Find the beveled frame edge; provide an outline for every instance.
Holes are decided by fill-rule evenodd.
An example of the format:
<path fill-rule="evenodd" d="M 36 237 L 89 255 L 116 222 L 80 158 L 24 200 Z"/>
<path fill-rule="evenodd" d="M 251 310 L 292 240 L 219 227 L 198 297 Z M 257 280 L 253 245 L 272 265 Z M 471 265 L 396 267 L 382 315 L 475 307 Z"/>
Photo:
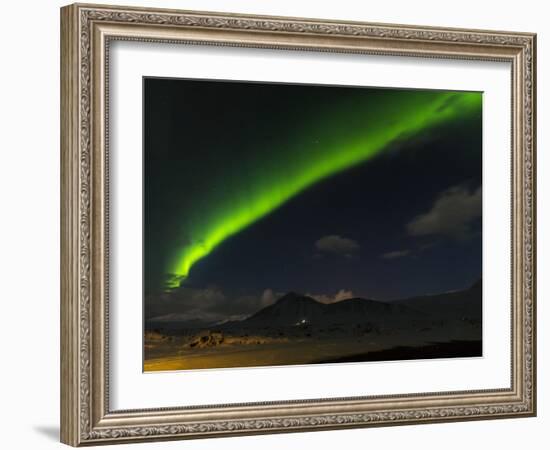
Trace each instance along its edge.
<path fill-rule="evenodd" d="M 135 441 L 267 433 L 528 416 L 536 415 L 536 281 L 536 209 L 535 130 L 536 34 L 305 19 L 79 4 L 61 8 L 61 441 L 74 446 Z M 257 47 L 509 61 L 512 65 L 512 384 L 510 389 L 464 392 L 412 394 L 381 397 L 281 402 L 133 411 L 110 411 L 108 407 L 107 262 L 107 143 L 108 127 L 106 104 L 108 46 L 111 39 L 127 39 Z"/>

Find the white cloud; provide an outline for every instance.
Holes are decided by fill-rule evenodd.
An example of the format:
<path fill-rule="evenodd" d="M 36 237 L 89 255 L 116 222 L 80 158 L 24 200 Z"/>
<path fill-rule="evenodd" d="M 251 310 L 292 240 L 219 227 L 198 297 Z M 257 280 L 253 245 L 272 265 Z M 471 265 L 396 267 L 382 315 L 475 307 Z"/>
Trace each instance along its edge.
<path fill-rule="evenodd" d="M 308 296 L 316 300 L 321 303 L 328 304 L 337 302 L 343 300 L 353 298 L 355 297 L 352 291 L 350 290 L 341 289 L 341 290 L 337 292 L 334 296 L 323 294 L 305 294 Z"/>
<path fill-rule="evenodd" d="M 278 298 L 282 296 L 282 294 L 278 294 L 273 291 L 273 290 L 268 288 L 264 290 L 260 298 L 260 304 L 263 308 L 264 307 L 268 306 L 274 303 Z"/>
<path fill-rule="evenodd" d="M 324 253 L 341 255 L 346 256 L 352 256 L 360 249 L 360 245 L 354 240 L 337 235 L 328 235 L 322 237 L 315 242 L 315 248 L 319 251 Z"/>
<path fill-rule="evenodd" d="M 409 234 L 413 236 L 442 235 L 458 239 L 464 239 L 470 237 L 472 233 L 472 225 L 477 219 L 481 217 L 482 209 L 482 195 L 481 186 L 471 192 L 464 186 L 454 186 L 441 193 L 435 201 L 432 207 L 429 211 L 414 218 L 406 227 Z"/>
<path fill-rule="evenodd" d="M 410 254 L 410 250 L 397 250 L 395 251 L 391 251 L 383 254 L 380 256 L 384 259 L 395 259 L 407 256 Z"/>

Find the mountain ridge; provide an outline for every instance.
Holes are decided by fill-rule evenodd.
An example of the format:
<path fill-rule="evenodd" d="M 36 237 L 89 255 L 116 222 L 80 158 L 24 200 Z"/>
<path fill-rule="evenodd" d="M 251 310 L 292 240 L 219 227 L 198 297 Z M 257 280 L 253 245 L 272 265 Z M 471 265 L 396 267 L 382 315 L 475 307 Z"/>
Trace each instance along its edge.
<path fill-rule="evenodd" d="M 348 326 L 367 323 L 376 326 L 391 328 L 397 326 L 404 326 L 408 322 L 418 322 L 432 320 L 467 320 L 480 321 L 482 313 L 482 280 L 479 279 L 469 287 L 462 290 L 444 293 L 411 297 L 392 301 L 381 301 L 367 298 L 355 297 L 341 300 L 331 303 L 322 303 L 309 296 L 292 291 L 280 297 L 273 303 L 240 320 L 231 320 L 221 323 L 217 322 L 190 321 L 185 325 L 195 328 L 216 327 L 222 329 L 229 329 L 237 327 L 250 328 L 268 328 L 302 326 L 310 326 L 329 327 L 335 325 L 343 325 Z M 162 324 L 156 320 L 155 324 L 175 329 L 184 327 L 176 321 Z"/>
<path fill-rule="evenodd" d="M 469 287 L 463 290 L 427 296 L 419 296 L 393 301 L 380 301 L 366 298 L 356 297 L 342 300 L 332 303 L 322 303 L 309 296 L 294 292 L 290 292 L 282 296 L 274 303 L 261 309 L 239 323 L 246 326 L 286 326 L 311 324 L 324 325 L 343 323 L 383 322 L 387 325 L 408 320 L 419 320 L 433 316 L 445 318 L 467 319 L 476 320 L 481 318 L 481 278 Z"/>

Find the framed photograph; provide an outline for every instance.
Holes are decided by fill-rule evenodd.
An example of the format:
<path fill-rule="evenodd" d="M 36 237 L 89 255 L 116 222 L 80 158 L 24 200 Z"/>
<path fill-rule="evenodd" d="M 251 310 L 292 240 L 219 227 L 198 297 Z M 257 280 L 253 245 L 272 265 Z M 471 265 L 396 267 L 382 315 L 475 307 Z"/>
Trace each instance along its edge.
<path fill-rule="evenodd" d="M 61 162 L 62 166 L 61 441 L 74 446 L 142 441 L 532 416 L 536 414 L 535 264 L 536 260 L 535 167 L 536 35 L 529 33 L 457 29 L 76 4 L 61 8 Z"/>

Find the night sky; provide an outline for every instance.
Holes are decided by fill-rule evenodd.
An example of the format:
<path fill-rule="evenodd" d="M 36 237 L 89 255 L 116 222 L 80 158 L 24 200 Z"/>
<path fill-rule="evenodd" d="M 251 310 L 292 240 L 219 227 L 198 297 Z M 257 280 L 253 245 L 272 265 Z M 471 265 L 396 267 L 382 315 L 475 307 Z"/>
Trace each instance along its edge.
<path fill-rule="evenodd" d="M 273 302 L 278 296 L 290 291 L 308 294 L 325 303 L 352 296 L 385 300 L 465 288 L 481 277 L 481 191 L 482 163 L 481 94 L 433 91 L 144 78 L 144 287 L 146 316 L 212 320 L 227 317 L 241 317 Z"/>

